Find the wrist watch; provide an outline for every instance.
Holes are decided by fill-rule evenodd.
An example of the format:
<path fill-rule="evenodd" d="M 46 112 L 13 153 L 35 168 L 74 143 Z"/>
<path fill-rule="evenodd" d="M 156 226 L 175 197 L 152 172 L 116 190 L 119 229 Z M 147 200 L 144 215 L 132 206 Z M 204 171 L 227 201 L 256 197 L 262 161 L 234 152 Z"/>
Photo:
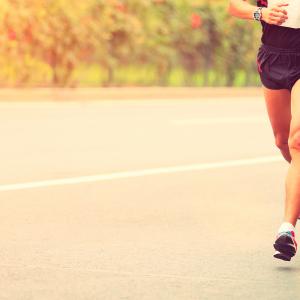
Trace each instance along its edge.
<path fill-rule="evenodd" d="M 264 7 L 259 7 L 254 11 L 253 15 L 253 19 L 259 21 L 261 20 L 262 16 L 262 8 Z"/>

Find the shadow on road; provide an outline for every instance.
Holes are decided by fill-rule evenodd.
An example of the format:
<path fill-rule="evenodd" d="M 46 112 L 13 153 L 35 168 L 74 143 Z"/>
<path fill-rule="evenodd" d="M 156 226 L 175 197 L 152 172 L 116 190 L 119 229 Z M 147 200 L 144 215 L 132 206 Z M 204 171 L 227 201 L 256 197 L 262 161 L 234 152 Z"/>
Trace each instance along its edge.
<path fill-rule="evenodd" d="M 275 270 L 282 272 L 300 272 L 300 267 L 288 266 L 279 266 L 275 268 L 277 269 Z"/>

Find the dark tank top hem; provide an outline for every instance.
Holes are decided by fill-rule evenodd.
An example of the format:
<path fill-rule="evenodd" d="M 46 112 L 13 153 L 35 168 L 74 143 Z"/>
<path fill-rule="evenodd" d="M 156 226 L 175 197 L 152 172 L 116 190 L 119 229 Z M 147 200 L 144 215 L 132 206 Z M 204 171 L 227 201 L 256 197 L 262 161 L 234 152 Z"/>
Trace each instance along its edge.
<path fill-rule="evenodd" d="M 275 25 L 269 24 L 261 20 L 262 30 L 261 43 L 267 45 L 271 47 L 283 49 L 290 49 L 296 51 L 300 49 L 300 28 L 292 28 Z M 264 7 L 268 7 L 268 0 L 257 0 L 257 6 Z"/>
<path fill-rule="evenodd" d="M 266 50 L 270 53 L 288 53 L 293 54 L 291 53 L 296 53 L 300 54 L 300 47 L 298 48 L 285 48 L 277 47 L 262 43 L 260 47 L 265 49 Z"/>

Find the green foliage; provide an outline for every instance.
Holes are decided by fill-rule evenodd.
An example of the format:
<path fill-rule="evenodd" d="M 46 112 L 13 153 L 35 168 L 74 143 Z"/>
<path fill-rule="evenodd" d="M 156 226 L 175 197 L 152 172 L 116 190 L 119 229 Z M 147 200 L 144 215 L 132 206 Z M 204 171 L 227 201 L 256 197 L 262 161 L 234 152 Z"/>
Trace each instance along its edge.
<path fill-rule="evenodd" d="M 255 60 L 256 50 L 259 44 L 260 27 L 252 21 L 239 20 L 228 15 L 227 10 L 227 1 L 189 0 L 94 0 L 77 1 L 57 0 L 2 0 L 0 11 L 0 85 L 5 86 L 46 86 L 121 85 L 181 85 L 257 85 L 257 78 Z"/>

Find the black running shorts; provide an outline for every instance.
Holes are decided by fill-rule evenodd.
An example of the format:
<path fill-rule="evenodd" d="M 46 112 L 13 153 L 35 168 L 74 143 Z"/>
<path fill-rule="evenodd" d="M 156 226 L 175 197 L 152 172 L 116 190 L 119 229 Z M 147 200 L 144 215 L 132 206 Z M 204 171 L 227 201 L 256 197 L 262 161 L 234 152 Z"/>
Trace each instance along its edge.
<path fill-rule="evenodd" d="M 295 49 L 279 48 L 263 44 L 260 45 L 257 55 L 257 69 L 259 73 L 262 84 L 267 88 L 276 90 L 281 89 L 286 89 L 291 90 L 296 81 L 300 78 L 300 49 Z"/>

